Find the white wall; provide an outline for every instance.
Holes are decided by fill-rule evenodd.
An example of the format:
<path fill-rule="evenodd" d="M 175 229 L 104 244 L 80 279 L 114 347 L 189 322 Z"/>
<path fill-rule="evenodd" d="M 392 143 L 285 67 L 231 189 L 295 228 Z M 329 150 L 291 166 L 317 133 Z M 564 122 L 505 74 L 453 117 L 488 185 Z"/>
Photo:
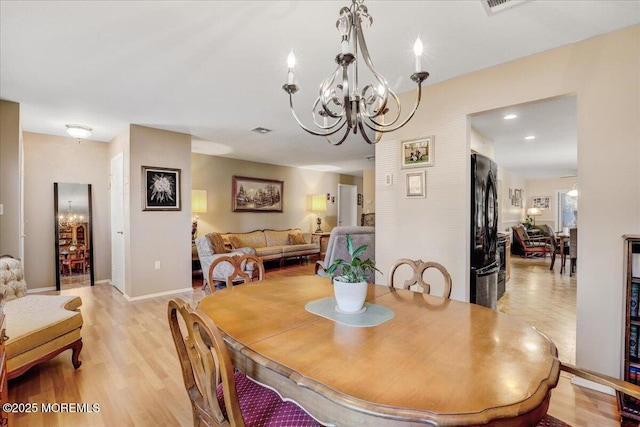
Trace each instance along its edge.
<path fill-rule="evenodd" d="M 376 146 L 376 237 L 378 241 L 376 259 L 385 272 L 397 257 L 413 257 L 442 262 L 450 272 L 453 280 L 452 298 L 468 300 L 469 195 L 470 147 L 467 120 L 468 115 L 501 107 L 565 95 L 577 95 L 578 162 L 580 197 L 580 228 L 577 301 L 577 363 L 583 367 L 619 377 L 622 363 L 621 340 L 624 280 L 623 273 L 623 234 L 640 234 L 640 228 L 640 96 L 640 25 L 425 87 L 421 109 L 409 124 Z M 405 200 L 398 150 L 398 142 L 426 135 L 435 135 L 435 166 L 427 169 L 427 199 Z M 384 187 L 384 175 L 394 173 L 394 186 Z M 412 105 L 414 92 L 402 95 L 403 104 Z"/>
<path fill-rule="evenodd" d="M 338 183 L 357 185 L 360 194 L 362 190 L 362 178 L 331 173 L 314 171 L 298 168 L 232 159 L 201 154 L 192 154 L 192 189 L 207 190 L 208 212 L 199 214 L 198 229 L 199 236 L 212 232 L 244 232 L 260 229 L 278 229 L 299 228 L 305 232 L 313 232 L 316 228 L 317 214 L 309 211 L 309 196 L 316 194 L 330 194 L 337 197 Z M 233 175 L 283 181 L 283 213 L 232 212 L 232 179 Z M 337 202 L 327 201 L 327 212 L 320 213 L 323 231 L 330 231 L 336 224 Z"/>
<path fill-rule="evenodd" d="M 556 232 L 560 229 L 557 220 L 558 206 L 557 193 L 561 190 L 571 190 L 572 186 L 577 183 L 577 177 L 570 177 L 568 178 L 527 180 L 526 185 L 528 196 L 526 202 L 526 208 L 532 207 L 532 197 L 544 197 L 549 196 L 551 202 L 550 209 L 542 210 L 542 215 L 535 218 L 536 224 L 548 224 L 552 226 Z"/>
<path fill-rule="evenodd" d="M 526 195 L 528 192 L 525 179 L 507 169 L 498 166 L 498 179 L 501 185 L 502 191 L 499 203 L 499 231 L 510 233 L 511 227 L 519 224 L 524 220 L 525 203 Z M 522 206 L 514 205 L 512 201 L 509 197 L 509 190 L 515 191 L 517 188 L 524 193 Z"/>
<path fill-rule="evenodd" d="M 20 240 L 21 230 L 21 205 L 22 201 L 20 187 L 20 179 L 21 169 L 20 162 L 22 157 L 21 152 L 20 107 L 18 103 L 0 100 L 0 202 L 3 206 L 3 213 L 0 217 L 0 254 L 9 254 L 15 257 L 23 257 Z"/>
<path fill-rule="evenodd" d="M 29 289 L 54 287 L 57 264 L 55 254 L 56 237 L 54 231 L 55 223 L 53 182 L 91 184 L 93 209 L 92 214 L 92 241 L 94 277 L 96 281 L 110 279 L 110 254 L 108 180 L 108 144 L 89 140 L 84 140 L 79 143 L 75 138 L 24 132 L 25 173 L 24 182 L 25 226 L 25 277 Z"/>

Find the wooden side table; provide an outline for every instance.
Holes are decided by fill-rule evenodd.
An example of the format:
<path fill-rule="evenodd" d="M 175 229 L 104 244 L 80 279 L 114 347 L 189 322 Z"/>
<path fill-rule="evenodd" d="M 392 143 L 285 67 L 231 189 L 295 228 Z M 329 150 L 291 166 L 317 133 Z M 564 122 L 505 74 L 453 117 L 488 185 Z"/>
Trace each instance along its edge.
<path fill-rule="evenodd" d="M 316 232 L 312 233 L 312 242 L 314 243 L 318 243 L 320 246 L 320 259 L 323 259 L 325 256 L 328 243 L 329 237 L 331 233 L 329 232 L 314 233 Z"/>
<path fill-rule="evenodd" d="M 197 250 L 195 243 L 192 242 L 192 279 L 195 278 L 203 278 L 203 274 L 202 269 Z"/>

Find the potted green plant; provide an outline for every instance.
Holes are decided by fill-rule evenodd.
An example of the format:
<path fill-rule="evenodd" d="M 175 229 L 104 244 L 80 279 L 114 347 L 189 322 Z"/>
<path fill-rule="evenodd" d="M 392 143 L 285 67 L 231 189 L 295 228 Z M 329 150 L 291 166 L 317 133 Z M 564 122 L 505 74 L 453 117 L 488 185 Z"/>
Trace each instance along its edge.
<path fill-rule="evenodd" d="M 352 237 L 347 233 L 346 238 L 347 252 L 352 260 L 337 259 L 327 268 L 326 272 L 329 276 L 333 277 L 334 291 L 337 303 L 336 311 L 349 314 L 363 312 L 366 308 L 364 304 L 366 297 L 368 284 L 367 279 L 367 273 L 375 274 L 375 271 L 381 272 L 375 267 L 375 261 L 371 259 L 361 260 L 360 256 L 364 253 L 368 246 L 367 244 L 354 248 Z M 341 275 L 335 277 L 338 267 L 342 267 Z"/>

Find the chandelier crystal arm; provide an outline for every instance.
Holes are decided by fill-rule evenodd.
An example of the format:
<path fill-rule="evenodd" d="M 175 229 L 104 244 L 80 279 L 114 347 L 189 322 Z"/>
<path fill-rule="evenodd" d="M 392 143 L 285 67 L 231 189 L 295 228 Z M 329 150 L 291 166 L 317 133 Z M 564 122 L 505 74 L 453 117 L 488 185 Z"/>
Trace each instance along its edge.
<path fill-rule="evenodd" d="M 421 84 L 423 80 L 418 81 L 417 94 L 414 107 L 411 113 L 407 116 L 403 122 L 399 124 L 394 127 L 388 127 L 391 125 L 381 125 L 374 120 L 370 118 L 366 121 L 364 123 L 368 128 L 377 132 L 386 133 L 395 131 L 401 128 L 412 119 L 416 112 L 420 104 L 422 91 Z M 414 80 L 414 76 L 420 73 L 415 73 L 412 77 Z M 368 122 L 372 122 L 373 126 L 368 123 Z M 398 111 L 400 108 L 398 103 L 398 105 Z M 427 72 L 422 72 L 428 74 Z"/>
<path fill-rule="evenodd" d="M 342 122 L 336 129 L 328 132 L 318 132 L 305 126 L 299 119 L 294 109 L 293 102 L 293 93 L 290 93 L 290 109 L 293 116 L 296 121 L 301 128 L 307 132 L 315 136 L 322 136 L 327 137 L 335 134 L 341 130 L 347 122 L 343 116 L 334 126 L 337 126 L 338 123 Z M 344 136 L 337 142 L 329 141 L 334 145 L 340 145 L 346 138 L 349 132 L 349 127 Z"/>

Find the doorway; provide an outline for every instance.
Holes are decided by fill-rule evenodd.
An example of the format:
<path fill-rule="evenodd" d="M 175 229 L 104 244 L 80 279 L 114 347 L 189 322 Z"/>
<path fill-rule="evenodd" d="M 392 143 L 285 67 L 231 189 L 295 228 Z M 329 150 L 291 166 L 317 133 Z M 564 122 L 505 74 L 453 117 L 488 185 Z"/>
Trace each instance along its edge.
<path fill-rule="evenodd" d="M 338 207 L 337 205 L 338 214 L 337 218 L 338 226 L 357 226 L 357 186 L 354 185 L 338 184 Z"/>
<path fill-rule="evenodd" d="M 124 163 L 123 154 L 121 153 L 111 159 L 111 236 L 112 240 L 111 251 L 112 258 L 111 279 L 112 285 L 119 291 L 124 294 L 125 249 L 124 230 Z"/>
<path fill-rule="evenodd" d="M 56 271 L 56 290 L 66 289 L 94 285 L 94 255 L 92 239 L 92 201 L 91 184 L 63 183 L 54 183 L 55 262 L 57 266 Z"/>
<path fill-rule="evenodd" d="M 470 132 L 470 148 L 493 158 L 499 166 L 499 178 L 501 185 L 498 208 L 500 229 L 511 241 L 512 250 L 516 247 L 511 231 L 513 227 L 528 222 L 540 226 L 551 226 L 556 233 L 566 227 L 560 219 L 563 208 L 559 195 L 564 194 L 574 185 L 578 171 L 577 108 L 577 96 L 569 95 L 500 108 L 475 114 L 469 116 Z M 550 271 L 550 257 L 524 258 L 514 253 L 510 258 L 510 279 L 506 284 L 506 293 L 498 302 L 498 310 L 518 317 L 536 327 L 556 342 L 561 361 L 575 363 L 576 318 L 578 276 L 569 277 L 568 271 L 560 273 L 561 262 L 557 260 Z M 528 214 L 529 208 L 536 208 L 534 213 Z M 548 322 L 549 315 L 558 321 Z M 531 221 L 526 220 L 532 214 Z"/>

